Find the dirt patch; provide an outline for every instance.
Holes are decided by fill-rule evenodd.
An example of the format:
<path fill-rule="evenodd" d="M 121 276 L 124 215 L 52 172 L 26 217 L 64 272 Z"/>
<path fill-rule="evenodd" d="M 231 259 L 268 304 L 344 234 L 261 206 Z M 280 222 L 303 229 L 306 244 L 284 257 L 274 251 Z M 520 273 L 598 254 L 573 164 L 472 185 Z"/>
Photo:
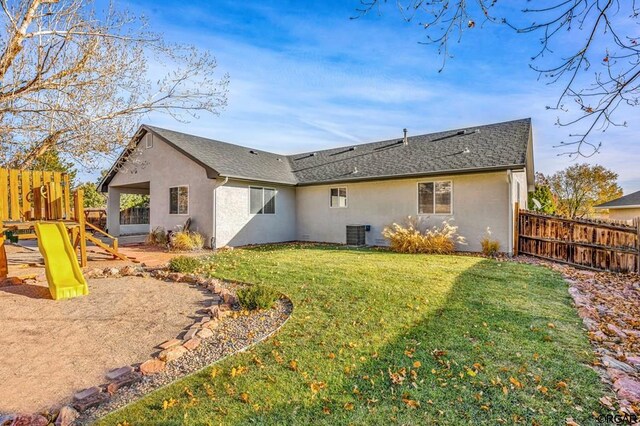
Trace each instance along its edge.
<path fill-rule="evenodd" d="M 28 284 L 0 287 L 0 314 L 2 359 L 0 363 L 0 412 L 36 412 L 66 403 L 75 391 L 104 382 L 104 375 L 110 369 L 146 360 L 155 350 L 156 345 L 177 335 L 194 321 L 196 311 L 202 308 L 205 295 L 202 289 L 185 283 L 169 283 L 150 278 L 127 277 L 89 280 L 89 296 L 59 301 L 52 300 L 45 283 Z"/>

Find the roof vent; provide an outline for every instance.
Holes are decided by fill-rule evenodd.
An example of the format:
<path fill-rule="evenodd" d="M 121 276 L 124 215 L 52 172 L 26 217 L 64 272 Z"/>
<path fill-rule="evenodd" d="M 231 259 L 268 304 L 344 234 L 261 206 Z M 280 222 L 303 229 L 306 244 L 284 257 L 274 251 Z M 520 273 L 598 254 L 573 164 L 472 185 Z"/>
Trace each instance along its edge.
<path fill-rule="evenodd" d="M 353 174 L 357 174 L 358 172 L 358 170 L 356 166 L 355 165 L 352 173 Z"/>
<path fill-rule="evenodd" d="M 469 148 L 467 147 L 466 146 L 462 152 L 464 154 L 469 154 L 470 152 Z"/>
<path fill-rule="evenodd" d="M 316 152 L 312 152 L 314 153 L 310 154 L 310 156 L 314 157 L 318 155 L 317 154 Z"/>
<path fill-rule="evenodd" d="M 480 133 L 480 129 L 470 130 L 466 129 L 468 130 L 460 130 L 455 134 L 458 135 L 467 135 L 475 133 Z"/>
<path fill-rule="evenodd" d="M 403 135 L 403 143 L 406 147 L 408 145 L 408 141 L 407 134 L 408 131 L 405 127 L 403 130 L 404 137 Z"/>
<path fill-rule="evenodd" d="M 248 151 L 251 153 L 249 154 L 258 155 L 258 152 L 257 152 L 253 150 Z"/>

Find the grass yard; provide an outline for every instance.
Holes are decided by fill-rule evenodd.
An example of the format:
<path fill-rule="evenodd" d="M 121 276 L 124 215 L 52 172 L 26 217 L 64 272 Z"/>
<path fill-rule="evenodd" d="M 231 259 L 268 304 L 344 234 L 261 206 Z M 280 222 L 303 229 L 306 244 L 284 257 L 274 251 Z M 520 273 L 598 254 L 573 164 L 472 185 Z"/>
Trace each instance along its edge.
<path fill-rule="evenodd" d="M 324 246 L 291 246 L 285 245 L 224 252 L 211 257 L 212 275 L 222 278 L 269 285 L 289 295 L 295 304 L 292 317 L 275 338 L 158 391 L 102 420 L 103 425 L 130 424 L 330 424 L 526 424 L 559 425 L 571 416 L 580 424 L 593 423 L 593 413 L 600 410 L 597 400 L 605 391 L 596 374 L 587 366 L 594 358 L 577 314 L 571 306 L 565 282 L 556 274 L 540 267 L 463 256 L 405 255 L 366 249 L 358 250 Z"/>

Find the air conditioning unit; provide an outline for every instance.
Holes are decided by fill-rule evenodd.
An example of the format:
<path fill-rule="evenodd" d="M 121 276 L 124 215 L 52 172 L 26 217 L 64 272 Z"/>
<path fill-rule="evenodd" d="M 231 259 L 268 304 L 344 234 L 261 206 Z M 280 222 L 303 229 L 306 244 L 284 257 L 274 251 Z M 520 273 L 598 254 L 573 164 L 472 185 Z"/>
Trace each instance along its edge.
<path fill-rule="evenodd" d="M 362 246 L 366 245 L 365 241 L 366 225 L 346 225 L 346 244 L 350 246 Z"/>

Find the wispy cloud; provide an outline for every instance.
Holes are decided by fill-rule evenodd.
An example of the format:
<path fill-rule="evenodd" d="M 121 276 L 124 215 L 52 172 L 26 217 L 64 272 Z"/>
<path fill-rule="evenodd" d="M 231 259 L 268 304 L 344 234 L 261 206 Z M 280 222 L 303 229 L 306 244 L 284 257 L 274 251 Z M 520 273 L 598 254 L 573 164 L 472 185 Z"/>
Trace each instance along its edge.
<path fill-rule="evenodd" d="M 545 109 L 555 103 L 559 87 L 545 85 L 527 65 L 539 46 L 535 38 L 526 38 L 499 27 L 490 27 L 466 35 L 465 42 L 453 49 L 455 56 L 441 74 L 437 72 L 440 62 L 432 47 L 417 44 L 423 35 L 414 23 L 406 23 L 383 16 L 349 21 L 355 6 L 349 2 L 323 2 L 312 7 L 304 3 L 235 2 L 221 1 L 212 6 L 207 2 L 184 3 L 132 2 L 130 7 L 148 13 L 154 26 L 171 40 L 191 43 L 212 51 L 218 59 L 220 72 L 230 72 L 231 80 L 228 107 L 219 118 L 207 116 L 187 124 L 178 123 L 165 116 L 153 115 L 148 118 L 154 124 L 267 150 L 290 153 L 400 136 L 404 126 L 413 134 L 527 117 L 533 117 L 537 170 L 549 173 L 572 164 L 562 148 L 553 148 L 567 139 L 570 129 L 555 126 L 558 112 Z M 640 189 L 640 152 L 637 148 L 638 128 L 628 108 L 620 117 L 629 116 L 630 128 L 611 128 L 600 136 L 604 146 L 601 153 L 583 161 L 602 164 L 619 173 L 621 182 L 627 191 Z"/>

